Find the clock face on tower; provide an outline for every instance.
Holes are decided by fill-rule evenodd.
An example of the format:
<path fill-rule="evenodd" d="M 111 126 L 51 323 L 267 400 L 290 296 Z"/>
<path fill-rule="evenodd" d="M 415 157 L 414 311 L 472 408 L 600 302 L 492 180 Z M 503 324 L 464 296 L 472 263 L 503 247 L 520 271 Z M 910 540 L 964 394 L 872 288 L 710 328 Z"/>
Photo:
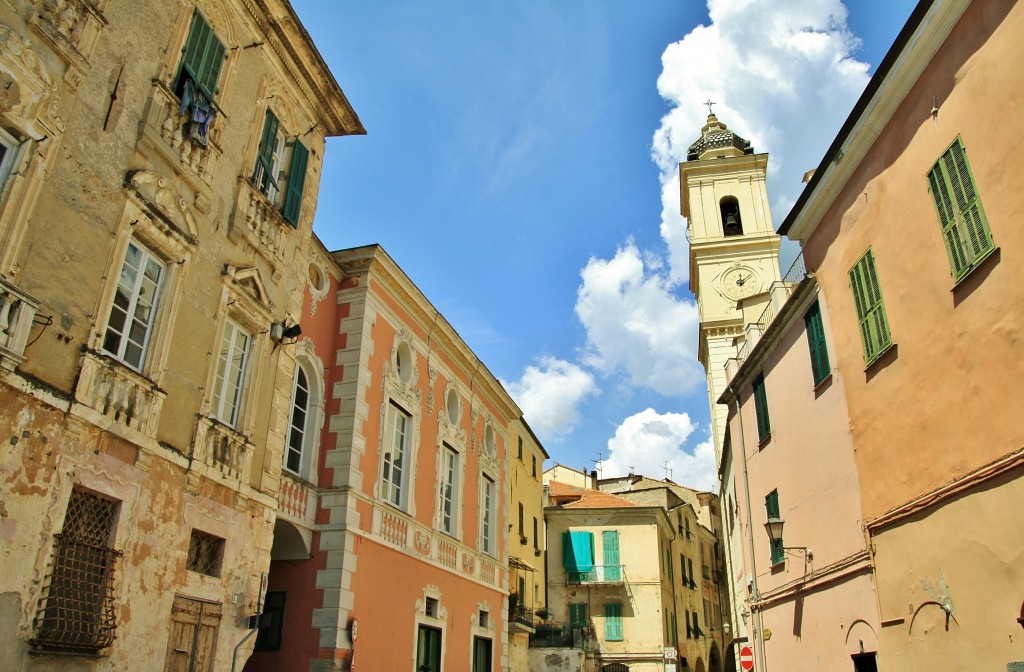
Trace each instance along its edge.
<path fill-rule="evenodd" d="M 720 290 L 727 297 L 734 300 L 738 300 L 751 296 L 760 290 L 760 280 L 756 270 L 746 266 L 734 266 L 723 272 L 720 278 Z"/>

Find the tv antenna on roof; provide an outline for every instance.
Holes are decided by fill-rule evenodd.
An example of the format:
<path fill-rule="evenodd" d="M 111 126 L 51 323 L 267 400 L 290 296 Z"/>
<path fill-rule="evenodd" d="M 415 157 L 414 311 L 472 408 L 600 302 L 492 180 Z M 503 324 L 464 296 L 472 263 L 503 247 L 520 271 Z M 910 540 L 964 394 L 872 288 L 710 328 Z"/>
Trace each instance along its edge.
<path fill-rule="evenodd" d="M 597 459 L 590 460 L 595 464 L 595 470 L 600 478 L 603 470 L 602 468 L 603 456 L 602 452 L 597 452 Z"/>
<path fill-rule="evenodd" d="M 669 467 L 669 461 L 666 459 L 663 464 L 663 468 L 666 474 L 666 480 L 671 480 L 672 475 L 672 471 Z"/>

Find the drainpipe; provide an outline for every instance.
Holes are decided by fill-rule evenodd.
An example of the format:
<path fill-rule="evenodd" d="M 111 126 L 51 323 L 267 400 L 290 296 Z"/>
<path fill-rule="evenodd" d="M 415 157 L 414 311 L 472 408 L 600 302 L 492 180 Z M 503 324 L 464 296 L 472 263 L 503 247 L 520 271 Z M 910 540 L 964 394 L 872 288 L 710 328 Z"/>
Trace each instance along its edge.
<path fill-rule="evenodd" d="M 231 672 L 236 672 L 237 657 L 240 649 L 250 638 L 259 632 L 259 627 L 251 629 L 238 643 L 234 648 L 232 660 Z"/>
<path fill-rule="evenodd" d="M 762 611 L 760 607 L 760 597 L 755 559 L 755 550 L 753 532 L 753 525 L 746 451 L 739 391 L 730 384 L 728 388 L 732 393 L 734 397 L 737 420 L 739 425 L 740 449 L 748 522 L 748 540 L 750 547 L 750 564 L 753 601 L 757 608 L 752 610 L 752 615 L 756 614 L 756 623 L 754 627 L 754 638 L 758 661 L 758 669 L 762 672 L 767 672 L 766 660 L 764 655 L 763 626 Z"/>

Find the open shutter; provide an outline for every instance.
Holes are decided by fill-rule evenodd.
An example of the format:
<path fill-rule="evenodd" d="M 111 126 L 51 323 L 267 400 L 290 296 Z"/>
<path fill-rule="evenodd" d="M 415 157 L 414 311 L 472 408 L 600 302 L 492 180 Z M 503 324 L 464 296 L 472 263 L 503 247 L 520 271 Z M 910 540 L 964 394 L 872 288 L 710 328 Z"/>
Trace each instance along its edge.
<path fill-rule="evenodd" d="M 830 367 L 821 314 L 820 304 L 816 302 L 808 311 L 805 316 L 805 323 L 810 354 L 814 384 L 819 384 L 829 373 Z"/>
<path fill-rule="evenodd" d="M 206 96 L 212 101 L 215 97 L 221 69 L 225 56 L 225 48 L 202 15 L 197 10 L 193 15 L 188 35 L 182 56 L 181 67 Z"/>
<path fill-rule="evenodd" d="M 297 228 L 303 193 L 308 159 L 308 151 L 300 142 L 296 141 L 293 150 L 290 168 L 288 174 L 288 182 L 286 196 L 282 214 L 287 221 Z"/>
<path fill-rule="evenodd" d="M 266 194 L 270 185 L 277 189 L 276 178 L 273 174 L 273 155 L 277 140 L 279 128 L 279 121 L 268 107 L 265 116 L 265 121 L 258 150 L 257 161 L 254 171 L 253 179 L 255 186 Z"/>
<path fill-rule="evenodd" d="M 849 272 L 849 277 L 859 321 L 866 362 L 870 364 L 891 345 L 891 337 L 874 262 L 872 251 L 869 249 L 866 253 Z"/>
<path fill-rule="evenodd" d="M 770 434 L 770 420 L 768 411 L 765 386 L 763 374 L 758 374 L 753 381 L 753 389 L 759 440 L 764 441 Z"/>

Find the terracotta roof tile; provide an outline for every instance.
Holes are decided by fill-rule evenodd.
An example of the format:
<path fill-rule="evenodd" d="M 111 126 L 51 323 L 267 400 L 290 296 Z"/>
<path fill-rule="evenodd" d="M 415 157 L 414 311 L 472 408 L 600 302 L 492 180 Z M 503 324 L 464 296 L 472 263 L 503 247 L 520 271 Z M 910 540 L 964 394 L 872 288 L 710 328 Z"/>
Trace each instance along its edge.
<path fill-rule="evenodd" d="M 613 494 L 591 489 L 577 487 L 551 480 L 549 484 L 549 494 L 556 504 L 564 508 L 609 508 L 632 507 L 639 506 L 633 502 Z"/>

